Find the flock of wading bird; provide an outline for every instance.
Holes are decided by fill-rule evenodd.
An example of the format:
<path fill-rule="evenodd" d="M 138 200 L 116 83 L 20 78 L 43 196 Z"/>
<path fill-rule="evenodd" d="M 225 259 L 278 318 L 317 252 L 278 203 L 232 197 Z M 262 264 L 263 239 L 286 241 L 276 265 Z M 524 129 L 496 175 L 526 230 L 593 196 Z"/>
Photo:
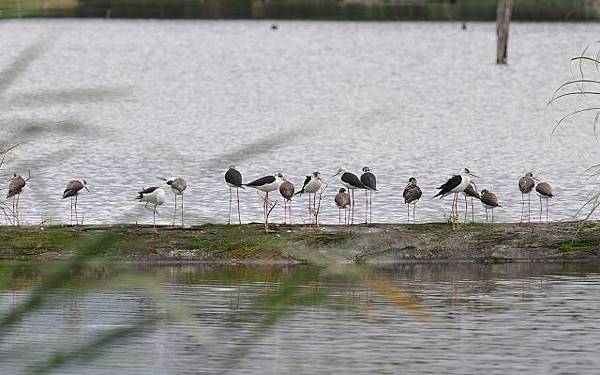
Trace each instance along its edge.
<path fill-rule="evenodd" d="M 293 197 L 304 194 L 308 194 L 308 214 L 311 225 L 319 226 L 318 220 L 322 195 L 327 186 L 318 171 L 306 177 L 301 190 L 296 192 L 293 184 L 284 178 L 281 173 L 265 176 L 243 184 L 242 175 L 234 166 L 230 166 L 225 174 L 225 181 L 229 188 L 229 207 L 228 224 L 231 224 L 233 188 L 237 199 L 238 222 L 241 224 L 239 189 L 252 188 L 263 198 L 263 210 L 265 229 L 268 229 L 269 215 L 278 203 L 270 200 L 269 193 L 278 190 L 284 200 L 284 223 L 291 222 L 291 201 Z M 338 220 L 342 223 L 342 209 L 344 212 L 344 225 L 354 224 L 355 190 L 365 190 L 365 223 L 370 223 L 372 216 L 372 193 L 377 190 L 375 175 L 365 166 L 360 177 L 341 168 L 331 177 L 338 177 L 343 186 L 335 196 L 334 200 L 339 210 Z M 465 197 L 465 223 L 467 219 L 468 203 L 467 199 L 471 198 L 471 215 L 474 222 L 473 205 L 473 198 L 479 199 L 486 210 L 486 222 L 489 221 L 487 210 L 491 210 L 491 221 L 494 222 L 494 208 L 501 207 L 495 194 L 485 188 L 479 192 L 473 179 L 479 177 L 465 168 L 461 174 L 454 175 L 438 188 L 440 190 L 434 197 L 443 198 L 454 193 L 451 215 L 452 228 L 456 230 L 458 219 L 458 197 L 461 192 Z M 530 193 L 535 189 L 540 201 L 540 211 L 539 220 L 542 221 L 543 201 L 546 200 L 546 221 L 548 221 L 548 199 L 553 197 L 552 188 L 548 183 L 537 180 L 531 172 L 518 179 L 518 187 L 521 193 L 521 222 L 531 222 L 531 204 Z M 165 204 L 166 191 L 158 186 L 153 186 L 138 192 L 136 199 L 145 203 L 146 209 L 150 204 L 153 211 L 153 229 L 156 233 L 156 217 L 158 206 Z M 62 195 L 62 199 L 71 198 L 71 223 L 80 224 L 77 208 L 78 196 L 82 190 L 89 191 L 85 179 L 69 181 Z M 12 223 L 19 226 L 19 198 L 28 180 L 15 173 L 9 184 L 7 198 L 12 198 Z M 415 223 L 415 208 L 422 195 L 415 177 L 410 177 L 403 193 L 404 202 L 407 206 L 407 219 L 410 223 L 412 205 L 412 218 Z M 175 200 L 172 225 L 175 226 L 178 206 L 176 197 L 181 196 L 181 226 L 184 222 L 184 209 L 183 196 L 188 184 L 182 177 L 159 178 L 172 188 Z"/>

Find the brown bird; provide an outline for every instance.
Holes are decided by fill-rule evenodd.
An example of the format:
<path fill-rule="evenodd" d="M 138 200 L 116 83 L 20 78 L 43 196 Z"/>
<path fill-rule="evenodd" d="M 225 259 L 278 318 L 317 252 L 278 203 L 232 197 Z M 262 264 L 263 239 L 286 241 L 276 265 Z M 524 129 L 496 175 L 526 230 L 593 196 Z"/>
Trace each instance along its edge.
<path fill-rule="evenodd" d="M 481 191 L 480 199 L 482 203 L 486 210 L 486 222 L 488 222 L 488 209 L 491 209 L 492 213 L 492 220 L 490 221 L 494 222 L 494 208 L 498 207 L 502 207 L 498 204 L 498 202 L 497 198 L 495 194 L 485 189 Z"/>
<path fill-rule="evenodd" d="M 13 223 L 16 225 L 20 225 L 18 207 L 19 209 L 19 198 L 22 191 L 26 184 L 26 180 L 22 177 L 15 173 L 10 181 L 8 191 L 7 198 L 13 198 L 12 203 Z"/>
<path fill-rule="evenodd" d="M 89 192 L 87 186 L 86 180 L 83 179 L 79 180 L 71 180 L 67 185 L 62 195 L 62 199 L 69 198 L 71 202 L 70 223 L 72 226 L 73 218 L 73 197 L 75 197 L 74 209 L 75 213 L 76 222 L 77 226 L 79 223 L 78 219 L 77 206 L 77 202 L 78 196 L 80 191 L 85 188 Z"/>
<path fill-rule="evenodd" d="M 520 178 L 518 184 L 520 192 L 521 190 L 522 197 L 521 204 L 522 208 L 521 217 L 521 222 L 525 221 L 524 220 L 525 214 L 524 215 L 525 207 L 525 202 L 524 195 L 527 194 L 528 196 L 528 208 L 527 221 L 531 223 L 531 209 L 530 194 L 533 189 L 535 185 L 535 178 L 531 172 L 527 172 L 526 175 Z"/>
<path fill-rule="evenodd" d="M 471 199 L 471 204 L 472 222 L 474 222 L 474 215 L 473 198 L 481 199 L 480 198 L 480 194 L 478 193 L 476 184 L 475 184 L 472 180 L 463 193 L 465 197 L 465 224 L 467 220 L 468 203 L 466 198 L 470 197 Z"/>
<path fill-rule="evenodd" d="M 413 223 L 415 220 L 415 214 L 416 204 L 422 196 L 422 191 L 417 185 L 417 181 L 415 177 L 411 177 L 408 184 L 405 188 L 403 192 L 404 203 L 407 205 L 407 221 L 410 222 L 410 205 L 413 204 Z"/>
<path fill-rule="evenodd" d="M 292 224 L 291 213 L 291 199 L 294 195 L 294 191 L 295 189 L 293 184 L 287 180 L 284 179 L 284 182 L 280 185 L 279 190 L 280 193 L 284 199 L 284 224 L 287 224 L 288 210 L 289 212 L 290 224 Z"/>
<path fill-rule="evenodd" d="M 549 183 L 545 182 L 539 182 L 536 186 L 535 188 L 536 192 L 540 199 L 540 222 L 542 221 L 543 203 L 543 199 L 547 200 L 546 201 L 546 222 L 548 222 L 548 200 L 553 197 L 553 194 L 552 189 Z"/>
<path fill-rule="evenodd" d="M 335 198 L 335 202 L 337 206 L 339 211 L 337 212 L 339 213 L 338 222 L 341 223 L 341 211 L 343 208 L 344 212 L 344 224 L 346 225 L 348 222 L 348 214 L 347 210 L 350 204 L 350 196 L 348 192 L 347 192 L 345 188 L 340 188 L 338 193 L 336 194 Z"/>

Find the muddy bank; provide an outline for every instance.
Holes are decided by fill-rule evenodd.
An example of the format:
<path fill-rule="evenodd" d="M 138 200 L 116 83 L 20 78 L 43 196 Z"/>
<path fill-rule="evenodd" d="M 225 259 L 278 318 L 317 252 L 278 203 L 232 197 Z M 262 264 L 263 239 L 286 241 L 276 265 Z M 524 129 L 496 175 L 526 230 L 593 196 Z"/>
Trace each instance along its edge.
<path fill-rule="evenodd" d="M 61 226 L 18 228 L 0 226 L 0 260 L 46 260 L 65 259 L 73 255 L 84 253 L 87 257 L 122 261 L 275 264 L 385 263 L 428 262 L 437 261 L 463 262 L 562 261 L 600 261 L 600 231 L 597 223 L 562 222 L 545 224 L 468 224 L 453 232 L 448 224 L 438 223 L 410 225 L 384 224 L 348 227 L 334 226 L 323 226 L 318 229 L 298 225 L 290 226 L 273 226 L 271 233 L 264 233 L 261 224 L 250 224 L 238 226 L 206 225 L 182 229 L 162 226 L 153 238 L 150 226 L 120 225 L 75 227 Z"/>

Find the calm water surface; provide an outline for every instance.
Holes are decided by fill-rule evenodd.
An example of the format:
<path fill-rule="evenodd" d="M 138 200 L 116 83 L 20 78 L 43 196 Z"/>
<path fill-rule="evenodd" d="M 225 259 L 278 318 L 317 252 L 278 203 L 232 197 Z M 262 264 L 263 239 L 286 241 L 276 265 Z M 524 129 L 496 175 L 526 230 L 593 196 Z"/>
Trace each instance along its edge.
<path fill-rule="evenodd" d="M 404 221 L 405 210 L 400 195 L 409 177 L 416 176 L 425 193 L 417 211 L 418 221 L 439 221 L 447 214 L 451 202 L 432 200 L 437 185 L 466 166 L 480 175 L 479 186 L 496 192 L 504 208 L 497 212 L 498 221 L 518 221 L 520 195 L 516 187 L 518 177 L 529 170 L 551 183 L 557 193 L 549 211 L 552 220 L 570 219 L 597 184 L 587 178 L 586 168 L 600 161 L 599 145 L 592 135 L 591 117 L 579 118 L 555 136 L 550 135 L 556 118 L 570 109 L 572 103 L 548 111 L 546 104 L 557 86 L 571 78 L 568 62 L 600 33 L 600 24 L 515 23 L 511 28 L 509 67 L 495 66 L 495 26 L 491 23 L 472 23 L 466 32 L 454 23 L 281 22 L 279 30 L 271 31 L 269 22 L 133 21 L 82 20 L 17 20 L 0 22 L 0 134 L 3 143 L 26 141 L 8 160 L 2 175 L 31 170 L 32 178 L 20 202 L 27 223 L 64 222 L 69 218 L 69 204 L 59 199 L 67 180 L 77 177 L 87 178 L 92 193 L 81 198 L 81 208 L 88 223 L 149 221 L 151 215 L 134 201 L 136 190 L 159 182 L 154 176 L 182 175 L 191 183 L 186 196 L 188 224 L 226 221 L 228 191 L 222 180 L 227 165 L 236 164 L 246 181 L 281 170 L 296 186 L 314 169 L 331 176 L 339 165 L 357 173 L 367 164 L 377 174 L 380 188 L 374 202 L 374 222 Z M 254 192 L 243 191 L 243 222 L 261 220 L 260 199 Z M 340 184 L 330 178 L 322 214 L 324 221 L 338 221 L 333 196 Z M 295 203 L 295 223 L 305 222 L 304 199 Z M 168 208 L 163 208 L 160 222 L 169 223 Z M 274 220 L 282 220 L 283 210 L 276 210 Z M 483 218 L 482 208 L 478 207 L 478 221 Z"/>
<path fill-rule="evenodd" d="M 74 275 L 68 286 L 52 294 L 45 305 L 5 335 L 0 343 L 0 372 L 4 374 L 20 373 L 45 360 L 56 350 L 68 352 L 113 329 L 131 326 L 145 314 L 153 314 L 157 320 L 144 326 L 145 330 L 94 352 L 93 360 L 60 368 L 56 374 L 239 373 L 257 374 L 368 373 L 449 374 L 595 374 L 600 364 L 600 299 L 596 290 L 600 278 L 598 266 L 548 264 L 520 264 L 488 265 L 457 264 L 453 265 L 407 265 L 399 267 L 372 269 L 344 268 L 257 268 L 189 266 L 136 266 L 126 274 L 113 266 L 91 266 Z M 23 264 L 15 268 L 3 268 L 3 289 L 0 294 L 1 311 L 6 312 L 24 297 L 48 272 L 49 265 Z"/>

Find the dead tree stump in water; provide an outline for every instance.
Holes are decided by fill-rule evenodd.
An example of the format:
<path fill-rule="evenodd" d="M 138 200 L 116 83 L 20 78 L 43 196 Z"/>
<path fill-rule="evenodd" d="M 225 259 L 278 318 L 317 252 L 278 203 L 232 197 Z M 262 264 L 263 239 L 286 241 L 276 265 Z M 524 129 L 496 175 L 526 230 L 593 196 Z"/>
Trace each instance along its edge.
<path fill-rule="evenodd" d="M 513 0 L 498 0 L 497 15 L 497 64 L 507 64 L 507 52 L 509 29 Z"/>

